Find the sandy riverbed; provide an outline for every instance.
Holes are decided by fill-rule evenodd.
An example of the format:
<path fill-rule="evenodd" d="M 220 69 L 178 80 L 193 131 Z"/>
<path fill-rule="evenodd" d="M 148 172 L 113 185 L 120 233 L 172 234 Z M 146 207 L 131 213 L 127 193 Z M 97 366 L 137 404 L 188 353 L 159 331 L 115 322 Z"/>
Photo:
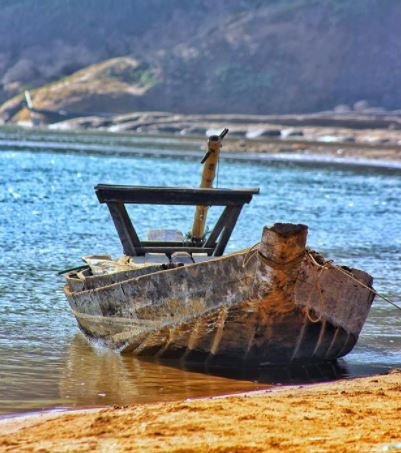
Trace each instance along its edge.
<path fill-rule="evenodd" d="M 254 452 L 271 451 L 316 452 L 328 451 L 333 452 L 393 451 L 401 449 L 401 370 L 394 370 L 391 374 L 315 385 L 290 387 L 230 397 L 111 408 L 43 415 L 5 420 L 0 423 L 0 452 L 124 452 L 128 451 L 149 452 L 189 452 L 193 451 L 222 452 Z"/>

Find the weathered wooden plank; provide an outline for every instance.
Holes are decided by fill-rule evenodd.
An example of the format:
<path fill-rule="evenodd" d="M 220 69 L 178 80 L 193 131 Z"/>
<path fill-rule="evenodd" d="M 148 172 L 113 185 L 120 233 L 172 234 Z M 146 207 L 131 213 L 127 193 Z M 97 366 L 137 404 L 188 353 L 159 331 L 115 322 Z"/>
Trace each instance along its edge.
<path fill-rule="evenodd" d="M 230 207 L 230 208 L 224 228 L 220 236 L 219 240 L 213 253 L 214 256 L 221 256 L 224 252 L 226 246 L 242 209 L 242 205 L 237 206 Z"/>
<path fill-rule="evenodd" d="M 222 145 L 222 137 L 220 136 L 214 135 L 209 137 L 208 144 L 208 150 L 201 162 L 203 165 L 201 182 L 200 187 L 203 188 L 213 188 L 213 182 L 215 178 L 216 170 L 218 165 L 220 153 Z M 192 237 L 195 240 L 201 241 L 204 236 L 207 216 L 208 210 L 208 206 L 202 205 L 198 205 L 195 210 L 195 214 L 192 229 Z"/>
<path fill-rule="evenodd" d="M 215 247 L 216 243 L 217 240 L 227 221 L 230 214 L 230 208 L 226 207 L 219 218 L 205 243 L 205 247 Z"/>
<path fill-rule="evenodd" d="M 181 246 L 147 246 L 139 245 L 136 249 L 136 255 L 142 255 L 148 253 L 164 253 L 170 255 L 175 252 L 179 251 L 182 252 L 186 252 L 191 254 L 194 253 L 206 253 L 209 255 L 213 254 L 214 248 L 210 247 L 208 248 L 204 247 L 190 246 L 183 246 L 181 243 Z"/>
<path fill-rule="evenodd" d="M 178 187 L 151 187 L 98 184 L 95 189 L 98 198 L 101 203 L 110 203 L 108 202 L 121 203 L 150 204 L 185 205 L 204 205 L 208 206 L 215 205 L 227 206 L 248 203 L 251 201 L 253 195 L 259 193 L 259 188 L 239 189 L 219 189 L 201 188 L 197 189 Z"/>
<path fill-rule="evenodd" d="M 181 249 L 181 247 L 192 247 L 199 248 L 199 246 L 194 246 L 191 242 L 191 241 L 158 241 L 149 240 L 145 241 L 141 241 L 141 246 L 144 247 L 168 247 L 172 248 L 172 247 Z M 202 247 L 201 252 L 204 252 L 204 249 Z M 209 247 L 213 249 L 213 244 Z"/>
<path fill-rule="evenodd" d="M 137 253 L 137 251 L 140 247 L 140 241 L 132 224 L 125 207 L 123 203 L 113 202 L 106 203 L 107 204 L 114 223 L 123 246 L 124 253 L 129 256 L 135 256 Z"/>

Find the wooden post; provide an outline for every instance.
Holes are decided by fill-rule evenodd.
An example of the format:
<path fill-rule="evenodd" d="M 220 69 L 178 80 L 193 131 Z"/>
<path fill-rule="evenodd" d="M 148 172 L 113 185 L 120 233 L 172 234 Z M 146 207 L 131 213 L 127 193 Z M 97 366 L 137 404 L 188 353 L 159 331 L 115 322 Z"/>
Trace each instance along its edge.
<path fill-rule="evenodd" d="M 208 150 L 201 162 L 204 164 L 202 173 L 202 177 L 200 187 L 203 188 L 212 188 L 220 155 L 220 151 L 222 146 L 222 140 L 229 130 L 225 128 L 220 135 L 214 135 L 209 137 L 208 144 Z M 202 242 L 205 231 L 206 219 L 208 210 L 208 206 L 197 206 L 195 212 L 194 220 L 192 230 L 192 240 L 195 242 Z"/>
<path fill-rule="evenodd" d="M 298 258 L 302 257 L 305 251 L 306 242 L 308 230 L 307 226 L 302 224 L 296 224 L 277 223 L 269 228 L 264 226 L 261 242 L 259 245 L 259 252 L 268 260 L 277 265 L 285 265 L 296 260 Z"/>

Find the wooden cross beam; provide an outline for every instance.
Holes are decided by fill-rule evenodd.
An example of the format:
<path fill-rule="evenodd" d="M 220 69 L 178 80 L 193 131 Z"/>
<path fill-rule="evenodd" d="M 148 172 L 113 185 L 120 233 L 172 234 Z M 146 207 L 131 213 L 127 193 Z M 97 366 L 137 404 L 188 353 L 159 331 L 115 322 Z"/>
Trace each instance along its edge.
<path fill-rule="evenodd" d="M 225 248 L 244 204 L 250 202 L 254 194 L 260 193 L 258 188 L 238 189 L 219 189 L 201 188 L 197 189 L 178 187 L 153 187 L 98 184 L 95 189 L 99 202 L 107 204 L 122 244 L 124 252 L 127 256 L 144 255 L 148 253 L 164 253 L 169 256 L 176 251 L 185 251 L 189 253 L 206 253 L 207 255 L 220 256 L 224 253 Z M 138 236 L 125 207 L 126 203 L 133 204 L 144 204 L 224 206 L 226 206 L 207 240 L 200 243 L 189 240 L 182 242 L 160 241 L 141 241 Z"/>

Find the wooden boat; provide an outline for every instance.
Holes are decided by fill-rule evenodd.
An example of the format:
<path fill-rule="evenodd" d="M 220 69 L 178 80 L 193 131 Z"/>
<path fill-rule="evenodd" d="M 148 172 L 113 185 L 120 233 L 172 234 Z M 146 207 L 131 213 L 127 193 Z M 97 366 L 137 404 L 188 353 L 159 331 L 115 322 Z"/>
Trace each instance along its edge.
<path fill-rule="evenodd" d="M 180 357 L 185 359 L 208 360 L 221 357 L 260 364 L 289 362 L 300 360 L 332 360 L 345 355 L 353 348 L 368 314 L 374 295 L 371 276 L 360 270 L 337 266 L 306 247 L 308 226 L 278 223 L 262 229 L 260 242 L 245 250 L 222 256 L 243 204 L 249 203 L 259 189 L 217 189 L 202 187 L 198 189 L 102 185 L 95 188 L 99 201 L 107 204 L 118 232 L 125 254 L 122 259 L 113 260 L 109 257 L 86 257 L 87 266 L 83 269 L 66 272 L 65 293 L 80 328 L 88 337 L 101 340 L 108 346 L 120 351 L 163 358 Z M 126 203 L 189 205 L 198 206 L 197 215 L 204 222 L 208 206 L 224 206 L 223 212 L 207 238 L 202 237 L 202 225 L 190 239 L 141 241 L 138 236 L 125 207 Z"/>

